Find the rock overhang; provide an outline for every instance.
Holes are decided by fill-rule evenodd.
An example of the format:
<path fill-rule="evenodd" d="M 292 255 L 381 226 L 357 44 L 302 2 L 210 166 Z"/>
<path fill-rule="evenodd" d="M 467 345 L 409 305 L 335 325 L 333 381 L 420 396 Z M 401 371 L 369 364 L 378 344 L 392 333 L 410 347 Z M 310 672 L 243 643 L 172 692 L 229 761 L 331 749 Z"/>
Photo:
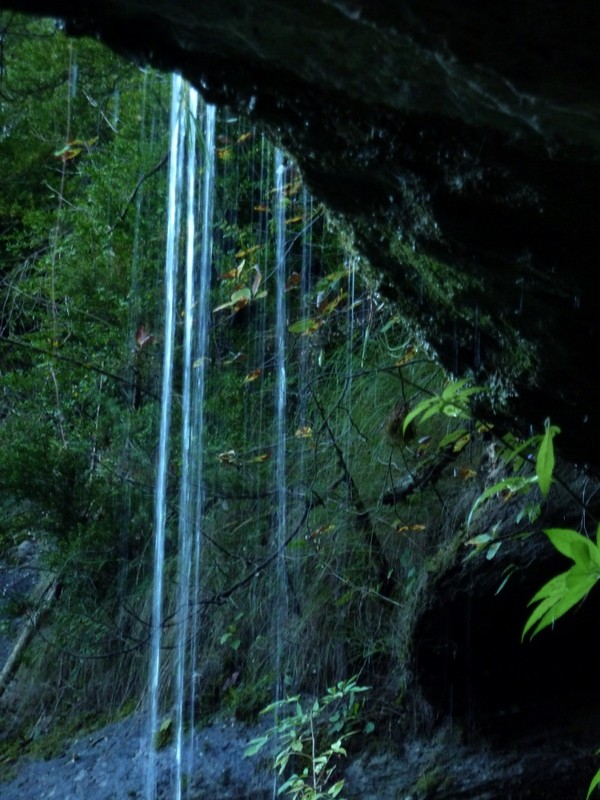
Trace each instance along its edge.
<path fill-rule="evenodd" d="M 572 461 L 599 465 L 596 442 L 600 437 L 600 384 L 594 355 L 600 324 L 595 305 L 600 290 L 598 204 L 600 193 L 600 57 L 597 46 L 600 8 L 581 0 L 564 6 L 533 0 L 517 3 L 375 0 L 251 0 L 205 0 L 201 3 L 154 0 L 116 0 L 103 4 L 65 0 L 2 0 L 1 6 L 62 17 L 70 34 L 96 36 L 115 50 L 141 62 L 181 71 L 213 102 L 225 104 L 264 123 L 296 159 L 310 187 L 352 230 L 357 247 L 383 277 L 385 290 L 452 372 L 493 384 L 508 400 L 507 411 L 524 424 L 539 426 L 547 415 L 564 431 L 557 445 Z"/>

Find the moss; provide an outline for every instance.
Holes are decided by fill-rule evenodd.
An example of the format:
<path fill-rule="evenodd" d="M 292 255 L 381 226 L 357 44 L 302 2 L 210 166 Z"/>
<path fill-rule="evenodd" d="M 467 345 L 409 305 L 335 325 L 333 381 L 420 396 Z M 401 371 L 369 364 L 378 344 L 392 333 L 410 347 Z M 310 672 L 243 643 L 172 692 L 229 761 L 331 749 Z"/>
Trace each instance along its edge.
<path fill-rule="evenodd" d="M 99 714 L 89 711 L 79 714 L 71 714 L 66 716 L 59 721 L 46 733 L 39 735 L 24 726 L 10 737 L 0 741 L 0 764 L 11 764 L 25 755 L 40 759 L 47 760 L 63 753 L 69 742 L 76 738 L 80 738 L 104 726 L 126 718 L 137 709 L 136 701 L 132 699 L 112 713 Z M 6 770 L 0 770 L 3 777 Z"/>
<path fill-rule="evenodd" d="M 397 235 L 391 240 L 390 251 L 399 264 L 411 267 L 422 284 L 422 291 L 426 292 L 430 300 L 445 306 L 449 306 L 456 310 L 455 305 L 458 296 L 476 287 L 476 281 L 443 261 L 426 254 L 402 240 Z M 473 311 L 468 308 L 463 309 L 467 316 Z"/>
<path fill-rule="evenodd" d="M 416 782 L 412 791 L 417 800 L 426 800 L 426 798 L 435 796 L 435 792 L 442 786 L 446 784 L 447 780 L 439 767 L 435 767 L 422 774 Z"/>
<path fill-rule="evenodd" d="M 256 681 L 245 681 L 236 686 L 229 687 L 225 693 L 224 704 L 225 708 L 231 710 L 239 721 L 246 722 L 252 722 L 256 720 L 261 710 L 269 704 L 273 695 L 273 675 L 266 675 Z"/>

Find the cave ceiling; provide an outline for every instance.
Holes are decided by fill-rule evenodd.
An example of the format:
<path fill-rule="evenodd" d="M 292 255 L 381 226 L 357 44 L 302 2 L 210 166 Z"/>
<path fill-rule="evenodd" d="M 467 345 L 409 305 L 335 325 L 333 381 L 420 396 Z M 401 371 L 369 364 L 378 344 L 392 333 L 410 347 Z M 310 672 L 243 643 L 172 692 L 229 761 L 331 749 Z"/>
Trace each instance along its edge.
<path fill-rule="evenodd" d="M 211 103 L 225 104 L 264 124 L 296 159 L 312 191 L 352 229 L 357 248 L 381 277 L 383 290 L 454 374 L 468 374 L 493 386 L 499 399 L 510 397 L 510 411 L 521 424 L 539 426 L 547 416 L 562 428 L 559 447 L 572 462 L 600 465 L 596 444 L 600 439 L 600 375 L 597 368 L 600 221 L 598 217 L 600 184 L 600 4 L 586 1 L 510 0 L 502 4 L 476 0 L 125 0 L 98 2 L 63 0 L 0 0 L 0 7 L 60 17 L 70 34 L 95 36 L 120 53 L 136 61 L 183 73 Z"/>

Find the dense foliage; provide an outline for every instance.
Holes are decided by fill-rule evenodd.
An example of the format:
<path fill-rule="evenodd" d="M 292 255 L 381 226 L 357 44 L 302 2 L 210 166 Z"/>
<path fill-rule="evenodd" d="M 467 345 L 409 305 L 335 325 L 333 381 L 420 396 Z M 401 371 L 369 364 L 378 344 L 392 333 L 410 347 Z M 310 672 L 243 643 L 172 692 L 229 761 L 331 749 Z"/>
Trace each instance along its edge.
<path fill-rule="evenodd" d="M 48 698 L 32 688 L 31 703 L 51 706 L 56 688 L 67 704 L 116 706 L 143 691 L 147 657 L 153 490 L 160 366 L 169 86 L 167 77 L 127 65 L 90 41 L 68 42 L 52 23 L 25 21 L 4 13 L 0 156 L 7 176 L 1 201 L 2 351 L 2 415 L 0 457 L 3 549 L 9 556 L 22 541 L 32 540 L 41 570 L 61 588 L 50 619 L 29 655 L 34 681 L 43 674 Z M 292 164 L 286 170 L 287 419 L 286 428 L 289 542 L 286 559 L 285 675 L 288 687 L 316 690 L 380 661 L 403 663 L 406 643 L 400 602 L 416 580 L 414 556 L 426 557 L 424 503 L 418 495 L 400 509 L 393 503 L 396 484 L 425 457 L 427 441 L 403 453 L 402 415 L 415 380 L 433 389 L 442 376 L 415 348 L 376 292 L 376 285 L 304 187 Z M 269 701 L 273 684 L 272 587 L 268 565 L 273 551 L 274 355 L 274 150 L 261 133 L 223 111 L 218 122 L 216 218 L 213 251 L 212 323 L 206 406 L 206 507 L 202 622 L 206 647 L 200 672 L 201 702 L 207 711 L 223 701 L 244 716 Z M 179 462 L 176 443 L 170 465 L 167 578 L 173 575 Z M 173 437 L 178 438 L 179 407 L 175 385 Z"/>

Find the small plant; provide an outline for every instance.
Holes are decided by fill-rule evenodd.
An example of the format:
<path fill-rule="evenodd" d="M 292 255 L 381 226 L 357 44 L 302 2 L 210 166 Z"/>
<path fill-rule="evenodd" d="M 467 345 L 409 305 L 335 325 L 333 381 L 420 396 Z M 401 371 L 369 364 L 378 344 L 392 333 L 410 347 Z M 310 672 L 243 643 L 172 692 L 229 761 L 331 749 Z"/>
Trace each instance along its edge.
<path fill-rule="evenodd" d="M 228 627 L 226 632 L 220 637 L 220 644 L 223 645 L 227 644 L 233 651 L 237 651 L 241 643 L 238 633 L 238 624 L 244 615 L 242 611 L 236 615 L 236 616 L 233 622 Z"/>
<path fill-rule="evenodd" d="M 424 400 L 416 406 L 405 416 L 402 429 L 404 435 L 414 420 L 419 417 L 421 423 L 437 414 L 443 414 L 448 417 L 455 418 L 471 419 L 472 417 L 469 407 L 469 400 L 472 396 L 486 391 L 484 387 L 479 386 L 467 387 L 467 378 L 450 383 L 445 387 L 440 395 L 434 395 Z"/>
<path fill-rule="evenodd" d="M 362 703 L 356 698 L 357 694 L 367 691 L 369 687 L 358 686 L 354 677 L 346 681 L 339 682 L 336 687 L 327 689 L 327 693 L 323 698 L 312 701 L 303 707 L 298 696 L 270 704 L 261 713 L 289 714 L 279 718 L 276 724 L 263 735 L 252 740 L 244 752 L 245 757 L 256 755 L 268 742 L 274 742 L 281 748 L 274 757 L 274 768 L 281 777 L 290 762 L 299 765 L 297 771 L 292 772 L 278 789 L 278 795 L 285 795 L 294 800 L 320 800 L 339 797 L 344 785 L 343 779 L 330 783 L 336 768 L 333 762 L 336 756 L 348 755 L 342 743 L 356 732 L 355 726 Z M 365 732 L 370 733 L 374 728 L 373 723 L 366 723 Z"/>
<path fill-rule="evenodd" d="M 573 560 L 574 563 L 569 570 L 556 576 L 546 583 L 530 600 L 529 605 L 538 604 L 527 621 L 523 630 L 522 639 L 531 630 L 531 638 L 548 626 L 552 626 L 554 622 L 579 602 L 584 599 L 600 578 L 600 525 L 596 537 L 596 543 L 571 529 L 550 529 L 544 531 L 555 548 L 562 554 Z"/>
<path fill-rule="evenodd" d="M 507 465 L 512 462 L 518 471 L 526 461 L 532 460 L 532 455 L 528 452 L 537 447 L 534 473 L 526 476 L 514 474 L 498 482 L 484 491 L 477 499 L 468 516 L 467 524 L 469 526 L 475 513 L 490 497 L 506 493 L 510 495 L 524 494 L 532 490 L 534 486 L 538 486 L 542 496 L 546 497 L 552 484 L 555 461 L 553 439 L 561 431 L 557 426 L 551 425 L 550 421 L 546 418 L 544 434 L 533 436 L 521 443 L 505 442 L 504 459 Z M 539 513 L 539 504 L 529 504 L 524 511 L 530 522 L 533 522 Z"/>
<path fill-rule="evenodd" d="M 159 728 L 154 735 L 154 748 L 158 751 L 162 750 L 169 746 L 173 742 L 174 734 L 173 720 L 169 717 L 166 717 L 162 722 Z"/>

